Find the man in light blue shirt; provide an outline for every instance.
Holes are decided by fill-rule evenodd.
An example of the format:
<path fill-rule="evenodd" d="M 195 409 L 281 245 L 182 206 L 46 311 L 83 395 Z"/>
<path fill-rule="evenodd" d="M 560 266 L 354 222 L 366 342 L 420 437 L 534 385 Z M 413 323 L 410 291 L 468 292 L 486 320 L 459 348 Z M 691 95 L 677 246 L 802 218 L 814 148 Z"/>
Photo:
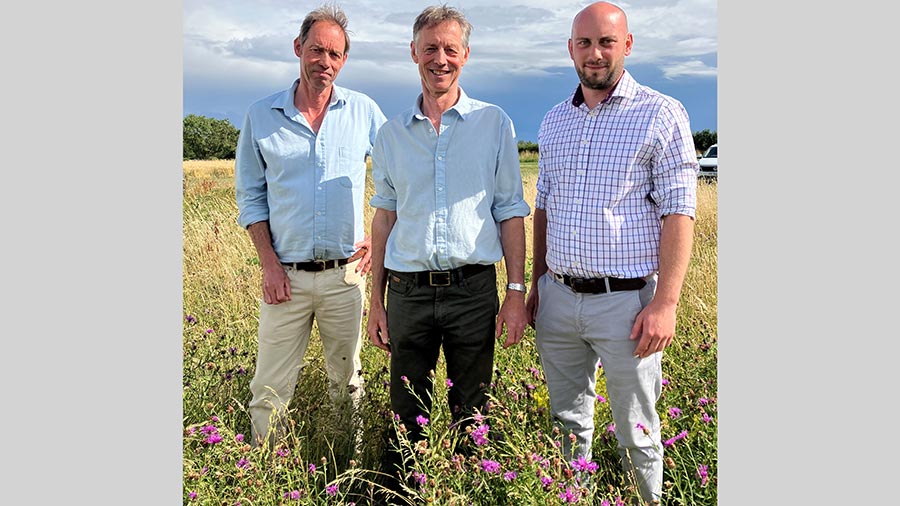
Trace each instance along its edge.
<path fill-rule="evenodd" d="M 333 85 L 348 56 L 347 16 L 338 7 L 324 6 L 306 15 L 293 48 L 300 61 L 300 76 L 289 89 L 259 100 L 250 107 L 241 131 L 236 154 L 235 174 L 239 224 L 247 229 L 256 248 L 262 269 L 262 301 L 259 320 L 259 351 L 251 391 L 252 444 L 260 445 L 270 432 L 269 446 L 281 435 L 280 424 L 294 392 L 315 318 L 323 345 L 330 395 L 335 404 L 350 399 L 355 406 L 363 392 L 360 361 L 362 308 L 370 257 L 363 219 L 366 168 L 365 157 L 370 153 L 377 131 L 387 119 L 369 96 Z"/>
<path fill-rule="evenodd" d="M 375 194 L 369 203 L 377 209 L 372 224 L 372 266 L 373 278 L 367 331 L 372 343 L 391 354 L 391 405 L 413 441 L 422 437 L 417 416 L 429 417 L 432 389 L 429 374 L 435 367 L 442 346 L 450 383 L 448 401 L 454 422 L 459 422 L 485 407 L 486 393 L 493 371 L 494 340 L 507 328 L 504 348 L 520 341 L 527 321 L 524 304 L 524 217 L 531 211 L 524 199 L 514 129 L 511 120 L 499 107 L 469 98 L 458 85 L 459 74 L 469 55 L 468 38 L 472 26 L 458 10 L 444 5 L 426 8 L 414 22 L 411 55 L 419 70 L 423 90 L 414 107 L 385 124 L 378 134 L 373 153 L 373 174 Z M 500 309 L 494 265 L 501 258 L 505 258 L 509 290 Z M 422 403 L 407 391 L 407 382 Z M 387 309 L 384 300 L 387 283 Z"/>

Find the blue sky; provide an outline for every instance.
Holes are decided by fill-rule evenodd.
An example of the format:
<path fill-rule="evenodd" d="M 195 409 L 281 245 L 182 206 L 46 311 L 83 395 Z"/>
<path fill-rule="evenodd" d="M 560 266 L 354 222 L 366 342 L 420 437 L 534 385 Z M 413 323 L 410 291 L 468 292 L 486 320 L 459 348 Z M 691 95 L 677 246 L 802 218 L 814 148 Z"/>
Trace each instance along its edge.
<path fill-rule="evenodd" d="M 183 115 L 194 114 L 228 120 L 240 129 L 246 109 L 253 101 L 286 87 L 298 76 L 299 64 L 291 46 L 306 12 L 320 5 L 321 1 L 184 0 L 183 5 Z M 500 105 L 513 119 L 519 140 L 536 141 L 540 121 L 548 109 L 565 98 L 579 83 L 566 49 L 573 16 L 590 1 L 462 0 L 447 2 L 463 11 L 474 26 L 470 39 L 471 55 L 459 81 L 470 96 Z M 681 100 L 690 115 L 692 132 L 707 129 L 717 131 L 717 8 L 715 0 L 653 0 L 619 4 L 626 12 L 635 41 L 632 54 L 626 58 L 626 67 L 639 82 Z M 416 67 L 409 55 L 412 22 L 424 7 L 438 2 L 349 0 L 338 3 L 348 15 L 351 44 L 350 56 L 336 83 L 369 94 L 389 118 L 410 107 L 421 89 Z"/>

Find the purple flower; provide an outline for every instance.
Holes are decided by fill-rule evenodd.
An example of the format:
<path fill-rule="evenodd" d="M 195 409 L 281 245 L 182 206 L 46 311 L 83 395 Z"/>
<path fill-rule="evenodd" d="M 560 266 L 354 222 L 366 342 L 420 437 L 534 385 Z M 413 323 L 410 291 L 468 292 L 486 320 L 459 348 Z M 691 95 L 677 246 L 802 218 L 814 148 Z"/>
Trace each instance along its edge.
<path fill-rule="evenodd" d="M 704 423 L 708 423 L 713 419 L 707 413 L 703 413 L 702 418 L 701 418 Z"/>
<path fill-rule="evenodd" d="M 601 500 L 600 506 L 610 506 L 610 504 L 608 500 L 603 500 L 602 502 Z"/>
<path fill-rule="evenodd" d="M 544 488 L 549 488 L 549 486 L 553 483 L 553 479 L 547 476 L 541 476 L 540 480 Z"/>
<path fill-rule="evenodd" d="M 614 433 L 616 429 L 616 427 L 614 423 L 610 423 L 606 428 L 607 432 Z"/>
<path fill-rule="evenodd" d="M 316 467 L 314 464 L 310 463 L 308 466 L 308 472 L 311 473 L 315 473 L 316 471 Z"/>
<path fill-rule="evenodd" d="M 220 434 L 216 433 L 209 435 L 205 440 L 205 442 L 212 445 L 220 442 L 224 439 L 223 438 Z"/>
<path fill-rule="evenodd" d="M 185 316 L 185 320 L 189 323 L 194 323 L 198 320 L 195 317 L 189 314 Z"/>
<path fill-rule="evenodd" d="M 214 434 L 218 432 L 218 428 L 212 425 L 208 425 L 201 428 L 201 433 L 209 435 L 210 434 Z"/>
<path fill-rule="evenodd" d="M 602 403 L 606 402 L 606 398 L 601 395 L 597 395 L 596 397 L 596 401 L 600 403 Z"/>
<path fill-rule="evenodd" d="M 207 332 L 205 333 L 210 334 L 214 332 L 214 330 L 210 328 L 205 331 Z"/>
<path fill-rule="evenodd" d="M 699 465 L 697 473 L 698 477 L 700 477 L 701 481 L 701 486 L 705 486 L 708 481 L 708 465 Z"/>
<path fill-rule="evenodd" d="M 679 417 L 680 416 L 682 412 L 680 408 L 674 407 L 669 407 L 668 412 L 669 416 L 674 419 Z"/>
<path fill-rule="evenodd" d="M 338 489 L 338 485 L 337 484 L 333 484 L 326 487 L 326 493 L 331 496 L 335 496 L 337 493 Z"/>
<path fill-rule="evenodd" d="M 419 472 L 415 471 L 417 472 L 413 472 L 413 477 L 416 482 L 420 485 L 425 485 L 426 481 L 426 475 L 423 473 Z"/>
<path fill-rule="evenodd" d="M 281 447 L 276 450 L 276 455 L 283 458 L 288 456 L 290 452 L 289 451 L 286 447 Z M 315 470 L 315 466 L 313 465 L 311 470 L 310 468 L 310 472 L 314 472 Z"/>
<path fill-rule="evenodd" d="M 292 490 L 294 491 L 286 492 L 284 495 L 285 498 L 288 498 L 292 500 L 298 500 L 301 496 L 301 494 L 299 490 Z"/>
<path fill-rule="evenodd" d="M 482 423 L 484 419 L 484 416 L 481 414 L 476 412 L 473 416 L 473 420 L 474 419 L 476 423 Z"/>
<path fill-rule="evenodd" d="M 449 378 L 447 378 L 445 382 L 445 383 L 448 389 L 449 388 L 453 386 L 453 383 L 451 379 Z"/>
<path fill-rule="evenodd" d="M 477 447 L 484 445 L 488 443 L 486 436 L 490 428 L 490 426 L 486 424 L 478 426 L 476 429 L 474 429 L 470 435 Z"/>
<path fill-rule="evenodd" d="M 481 461 L 481 467 L 485 472 L 495 474 L 500 472 L 500 464 L 495 461 L 485 459 Z"/>
<path fill-rule="evenodd" d="M 701 397 L 701 398 L 698 399 L 698 404 L 701 406 L 703 406 L 709 403 L 709 399 Z"/>
<path fill-rule="evenodd" d="M 409 383 L 409 379 L 404 375 L 401 376 L 401 380 L 404 384 L 408 384 Z"/>
<path fill-rule="evenodd" d="M 572 467 L 578 471 L 593 473 L 598 469 L 598 464 L 592 461 L 587 460 L 582 454 L 576 459 L 571 462 Z"/>
<path fill-rule="evenodd" d="M 559 498 L 565 503 L 573 503 L 577 502 L 580 498 L 580 494 L 577 489 L 573 489 L 566 487 L 564 491 L 559 493 Z"/>
<path fill-rule="evenodd" d="M 661 381 L 661 384 L 664 386 L 669 384 L 671 382 L 667 379 L 663 378 Z"/>
<path fill-rule="evenodd" d="M 664 446 L 665 447 L 669 447 L 673 445 L 676 441 L 683 439 L 688 435 L 688 431 L 687 430 L 683 430 L 677 435 L 663 442 Z"/>
<path fill-rule="evenodd" d="M 531 373 L 535 378 L 539 378 L 540 376 L 540 371 L 537 369 L 533 367 L 530 367 L 529 370 Z"/>
<path fill-rule="evenodd" d="M 249 466 L 249 461 L 245 458 L 241 458 L 235 465 L 239 468 L 244 468 Z"/>
<path fill-rule="evenodd" d="M 429 419 L 419 414 L 416 418 L 416 423 L 421 426 L 423 427 L 428 425 L 429 421 Z"/>
<path fill-rule="evenodd" d="M 188 495 L 189 499 L 192 500 L 196 499 L 197 495 L 197 493 L 192 491 Z"/>
<path fill-rule="evenodd" d="M 242 442 L 244 439 L 244 435 L 239 433 L 235 435 L 235 440 L 238 442 Z"/>
<path fill-rule="evenodd" d="M 647 427 L 640 423 L 637 423 L 635 427 L 635 428 L 639 429 L 643 431 L 647 431 Z"/>
<path fill-rule="evenodd" d="M 510 471 L 503 474 L 503 479 L 506 481 L 512 481 L 516 479 L 517 477 L 517 473 L 513 471 Z"/>
<path fill-rule="evenodd" d="M 530 391 L 532 391 L 536 389 L 536 386 L 532 384 L 528 383 L 527 385 L 526 383 L 526 389 Z"/>
<path fill-rule="evenodd" d="M 219 422 L 220 420 L 218 416 L 213 415 L 211 418 L 212 421 L 215 422 Z"/>

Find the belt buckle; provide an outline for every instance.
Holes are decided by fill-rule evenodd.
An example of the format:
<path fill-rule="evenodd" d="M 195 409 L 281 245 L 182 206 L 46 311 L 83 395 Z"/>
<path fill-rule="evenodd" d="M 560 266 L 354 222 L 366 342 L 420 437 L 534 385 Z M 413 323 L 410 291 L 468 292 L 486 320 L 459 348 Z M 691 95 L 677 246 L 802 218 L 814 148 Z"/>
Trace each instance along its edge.
<path fill-rule="evenodd" d="M 317 259 L 318 260 L 313 260 L 313 262 L 317 267 L 316 272 L 322 271 L 326 270 L 326 262 L 325 260 Z"/>
<path fill-rule="evenodd" d="M 429 273 L 429 285 L 433 287 L 450 286 L 450 271 L 433 271 Z"/>

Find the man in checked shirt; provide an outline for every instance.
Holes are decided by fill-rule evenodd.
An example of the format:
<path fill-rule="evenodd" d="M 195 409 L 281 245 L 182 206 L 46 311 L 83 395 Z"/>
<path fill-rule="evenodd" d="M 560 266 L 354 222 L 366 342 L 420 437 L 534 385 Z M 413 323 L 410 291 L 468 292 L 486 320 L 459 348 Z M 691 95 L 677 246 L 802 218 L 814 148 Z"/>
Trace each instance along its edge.
<path fill-rule="evenodd" d="M 526 307 L 536 331 L 536 343 L 548 384 L 552 417 L 560 427 L 575 435 L 575 444 L 563 438 L 567 458 L 590 457 L 594 429 L 595 375 L 601 359 L 624 471 L 635 476 L 643 501 L 653 504 L 661 498 L 663 456 L 656 402 L 661 394 L 661 352 L 673 341 L 678 302 L 692 247 L 698 166 L 687 113 L 679 101 L 637 83 L 624 68 L 624 58 L 631 53 L 633 41 L 624 12 L 615 5 L 598 1 L 579 12 L 574 19 L 568 49 L 581 83 L 566 99 L 546 113 L 538 135 L 540 154 L 535 210 L 532 284 Z"/>

